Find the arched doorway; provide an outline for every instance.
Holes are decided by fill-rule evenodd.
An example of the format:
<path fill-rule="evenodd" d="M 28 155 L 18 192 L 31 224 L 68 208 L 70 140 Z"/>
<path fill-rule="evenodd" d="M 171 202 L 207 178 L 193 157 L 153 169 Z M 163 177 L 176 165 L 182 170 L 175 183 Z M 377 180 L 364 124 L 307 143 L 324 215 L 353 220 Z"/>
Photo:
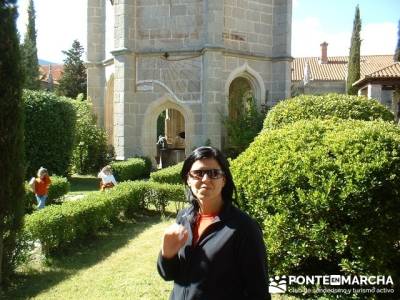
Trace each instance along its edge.
<path fill-rule="evenodd" d="M 144 119 L 142 141 L 144 155 L 145 155 L 151 158 L 155 166 L 159 165 L 159 161 L 155 161 L 158 156 L 157 143 L 162 131 L 166 137 L 167 148 L 178 150 L 179 154 L 174 155 L 179 155 L 177 160 L 183 160 L 191 151 L 193 146 L 194 126 L 194 116 L 192 111 L 183 103 L 178 103 L 168 94 L 152 102 L 147 109 L 144 115 Z"/>
<path fill-rule="evenodd" d="M 185 156 L 185 121 L 184 117 L 180 111 L 172 108 L 167 108 L 160 113 L 157 118 L 157 130 L 156 135 L 157 153 L 156 160 L 158 168 L 163 168 L 177 163 L 184 160 Z"/>
<path fill-rule="evenodd" d="M 263 116 L 263 111 L 265 107 L 267 99 L 267 94 L 264 82 L 261 76 L 246 63 L 231 72 L 225 84 L 225 90 L 226 100 L 225 105 L 224 124 L 222 134 L 222 146 L 226 155 L 233 158 L 243 151 L 252 140 L 262 126 Z"/>
<path fill-rule="evenodd" d="M 242 77 L 238 77 L 232 81 L 229 88 L 228 115 L 230 119 L 237 120 L 240 116 L 240 115 L 244 113 L 250 109 L 251 105 L 256 105 L 255 100 L 255 93 L 252 88 L 251 84 L 248 79 Z"/>

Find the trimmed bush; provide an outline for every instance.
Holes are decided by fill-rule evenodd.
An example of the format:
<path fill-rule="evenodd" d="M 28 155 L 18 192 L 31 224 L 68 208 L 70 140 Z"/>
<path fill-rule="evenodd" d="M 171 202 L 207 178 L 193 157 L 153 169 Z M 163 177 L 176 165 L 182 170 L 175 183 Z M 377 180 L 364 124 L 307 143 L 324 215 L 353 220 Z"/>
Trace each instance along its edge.
<path fill-rule="evenodd" d="M 30 215 L 26 216 L 24 229 L 25 237 L 30 240 L 40 240 L 43 246 L 45 253 L 63 249 L 75 241 L 84 239 L 89 236 L 94 235 L 98 230 L 112 226 L 118 220 L 121 215 L 130 216 L 134 213 L 151 205 L 164 209 L 169 200 L 180 200 L 184 199 L 184 192 L 182 186 L 140 181 L 133 182 L 124 182 L 105 192 L 94 192 L 89 194 L 84 198 L 78 201 L 70 202 L 66 202 L 60 205 L 49 206 Z"/>
<path fill-rule="evenodd" d="M 270 266 L 273 274 L 333 274 L 337 272 L 351 274 L 379 274 L 392 275 L 394 282 L 398 282 L 400 258 L 399 246 L 400 226 L 400 129 L 392 123 L 379 121 L 337 120 L 316 120 L 300 121 L 277 130 L 263 131 L 245 152 L 232 162 L 232 168 L 239 195 L 239 202 L 244 209 L 263 223 L 265 241 L 268 247 Z"/>
<path fill-rule="evenodd" d="M 175 165 L 159 170 L 155 172 L 150 173 L 150 180 L 153 181 L 163 183 L 178 184 L 182 184 L 182 181 L 180 177 L 180 173 L 182 169 L 183 165 L 183 162 L 182 162 Z"/>
<path fill-rule="evenodd" d="M 25 90 L 23 94 L 23 99 L 25 107 L 25 144 L 27 167 L 27 178 L 35 175 L 40 166 L 44 166 L 49 170 L 50 174 L 55 174 L 68 177 L 73 148 L 76 117 L 75 111 L 70 99 L 64 97 L 60 97 L 52 93 L 40 91 L 35 91 Z"/>
<path fill-rule="evenodd" d="M 112 169 L 113 174 L 118 182 L 148 178 L 151 170 L 151 163 L 150 159 L 142 157 L 138 157 L 136 158 L 131 158 L 125 161 L 119 161 L 111 163 Z"/>
<path fill-rule="evenodd" d="M 68 178 L 57 176 L 51 176 L 50 178 L 52 182 L 49 187 L 49 191 L 48 198 L 46 202 L 46 206 L 55 203 L 55 201 L 63 196 L 69 192 L 70 188 L 70 184 L 67 179 Z M 33 211 L 33 205 L 36 204 L 36 198 L 30 187 L 28 183 L 25 183 L 25 211 L 29 213 Z"/>
<path fill-rule="evenodd" d="M 181 202 L 181 203 L 186 201 L 185 194 L 185 190 L 183 185 L 169 184 L 148 181 L 146 185 L 146 191 L 143 198 L 144 200 L 144 207 L 149 208 L 153 206 L 158 211 L 164 214 L 167 204 L 172 201 L 176 203 Z"/>
<path fill-rule="evenodd" d="M 280 102 L 270 110 L 264 121 L 264 129 L 272 129 L 279 128 L 287 124 L 293 123 L 300 120 L 307 120 L 317 118 L 324 119 L 334 117 L 344 119 L 373 120 L 380 119 L 387 121 L 393 121 L 395 116 L 384 106 L 376 101 L 362 96 L 352 96 L 341 94 L 327 94 L 318 96 L 314 95 L 301 95 L 294 98 L 288 99 Z"/>

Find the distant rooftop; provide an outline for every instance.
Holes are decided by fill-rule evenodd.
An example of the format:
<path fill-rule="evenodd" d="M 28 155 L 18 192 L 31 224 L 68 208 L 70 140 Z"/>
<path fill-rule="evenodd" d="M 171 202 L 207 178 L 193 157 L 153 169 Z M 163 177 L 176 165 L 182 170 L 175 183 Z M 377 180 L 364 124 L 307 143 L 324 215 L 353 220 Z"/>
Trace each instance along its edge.
<path fill-rule="evenodd" d="M 395 62 L 390 65 L 386 67 L 366 75 L 362 77 L 356 82 L 352 85 L 359 85 L 364 82 L 379 81 L 383 82 L 384 81 L 395 80 L 398 81 L 400 80 L 400 62 Z"/>
<path fill-rule="evenodd" d="M 61 64 L 51 64 L 51 73 L 54 84 L 58 84 L 60 79 L 61 79 L 63 72 L 63 65 Z M 41 65 L 39 66 L 40 80 L 43 81 L 47 82 L 49 78 L 49 65 Z"/>
<path fill-rule="evenodd" d="M 309 66 L 309 72 L 311 76 L 311 80 L 332 81 L 342 81 L 346 79 L 347 73 L 348 56 L 337 56 L 333 57 L 327 57 L 326 63 L 321 63 L 321 57 L 305 57 L 295 58 L 292 62 L 292 81 L 299 81 L 303 80 L 304 74 L 304 69 L 307 62 Z M 369 55 L 367 56 L 361 56 L 360 63 L 360 72 L 361 78 L 374 73 L 383 75 L 394 70 L 392 68 L 386 69 L 394 64 L 393 55 Z"/>

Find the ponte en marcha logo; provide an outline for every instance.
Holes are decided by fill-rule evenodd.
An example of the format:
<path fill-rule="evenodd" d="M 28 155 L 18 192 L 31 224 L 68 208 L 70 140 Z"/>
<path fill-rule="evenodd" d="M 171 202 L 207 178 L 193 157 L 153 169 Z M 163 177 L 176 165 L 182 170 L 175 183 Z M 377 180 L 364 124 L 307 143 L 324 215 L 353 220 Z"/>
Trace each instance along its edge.
<path fill-rule="evenodd" d="M 381 294 L 393 294 L 395 291 L 395 286 L 391 276 L 379 275 L 373 276 L 359 275 L 355 276 L 351 275 L 283 275 L 281 276 L 274 276 L 269 278 L 269 293 L 274 294 L 287 293 L 319 293 L 354 294 L 358 293 Z"/>

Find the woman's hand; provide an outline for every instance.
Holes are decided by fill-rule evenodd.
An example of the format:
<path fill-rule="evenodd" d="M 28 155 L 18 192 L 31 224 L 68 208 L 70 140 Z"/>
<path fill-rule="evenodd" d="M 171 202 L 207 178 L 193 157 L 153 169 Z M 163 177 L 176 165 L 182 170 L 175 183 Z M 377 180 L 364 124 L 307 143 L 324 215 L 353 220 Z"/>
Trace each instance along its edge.
<path fill-rule="evenodd" d="M 174 223 L 165 230 L 164 235 L 162 241 L 162 256 L 165 258 L 171 258 L 175 256 L 178 252 L 181 247 L 185 244 L 188 238 L 188 231 L 181 225 Z"/>

